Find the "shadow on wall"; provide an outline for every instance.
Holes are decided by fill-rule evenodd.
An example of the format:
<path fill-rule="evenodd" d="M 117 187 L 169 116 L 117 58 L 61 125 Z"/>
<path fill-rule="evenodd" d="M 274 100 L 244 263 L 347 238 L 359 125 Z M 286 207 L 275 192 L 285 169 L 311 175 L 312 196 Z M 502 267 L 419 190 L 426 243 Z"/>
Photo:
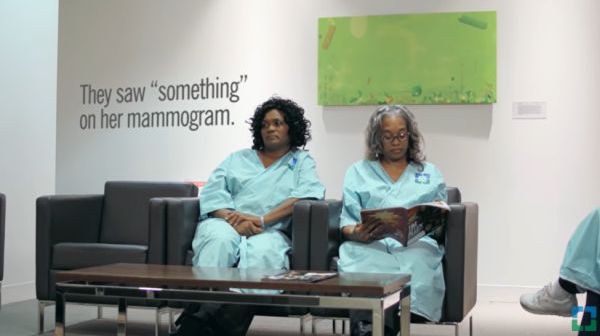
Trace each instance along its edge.
<path fill-rule="evenodd" d="M 489 138 L 492 122 L 493 104 L 483 105 L 413 105 L 408 107 L 415 115 L 421 131 L 425 134 L 434 134 L 453 135 L 463 137 L 485 139 Z M 338 134 L 351 134 L 362 133 L 365 129 L 370 115 L 375 110 L 376 106 L 332 106 L 322 108 L 322 120 L 327 133 Z"/>

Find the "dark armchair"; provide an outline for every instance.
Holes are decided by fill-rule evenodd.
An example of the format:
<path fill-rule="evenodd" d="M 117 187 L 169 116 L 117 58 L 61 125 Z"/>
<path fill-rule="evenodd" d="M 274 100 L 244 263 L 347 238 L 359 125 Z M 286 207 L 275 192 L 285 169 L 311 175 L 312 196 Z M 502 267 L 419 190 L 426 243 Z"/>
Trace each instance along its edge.
<path fill-rule="evenodd" d="M 39 330 L 43 331 L 45 306 L 55 303 L 55 275 L 57 271 L 121 262 L 128 263 L 148 263 L 163 264 L 166 260 L 164 233 L 165 228 L 164 217 L 150 211 L 150 200 L 155 197 L 185 197 L 196 196 L 198 191 L 195 185 L 184 183 L 136 182 L 106 182 L 103 195 L 59 195 L 38 197 L 36 207 L 36 292 L 39 303 Z M 110 300 L 88 300 L 70 296 L 68 301 L 75 302 L 101 304 L 115 304 Z M 150 306 L 150 302 L 140 301 L 131 304 Z"/>
<path fill-rule="evenodd" d="M 4 272 L 4 253 L 5 231 L 5 225 L 6 203 L 6 199 L 4 194 L 0 193 L 0 309 L 1 307 L 1 296 L 2 284 Z"/>
<path fill-rule="evenodd" d="M 460 192 L 457 188 L 447 187 L 448 197 L 448 203 L 451 208 L 446 226 L 440 236 L 436 237 L 439 243 L 444 245 L 446 253 L 443 262 L 446 291 L 440 324 L 454 325 L 456 334 L 458 334 L 459 324 L 469 315 L 470 333 L 472 335 L 472 318 L 469 314 L 476 302 L 477 294 L 477 262 L 478 240 L 478 207 L 477 203 L 462 202 Z M 324 202 L 312 205 L 311 218 L 311 240 L 310 269 L 315 270 L 337 270 L 338 248 L 342 241 L 339 226 L 339 219 L 342 203 L 338 202 Z M 337 311 L 313 310 L 311 314 L 319 316 L 347 317 L 347 312 Z"/>
<path fill-rule="evenodd" d="M 167 225 L 166 242 L 166 263 L 177 265 L 192 265 L 192 261 L 193 253 L 191 245 L 199 219 L 200 209 L 200 203 L 198 198 L 158 198 L 151 201 L 151 208 L 154 213 L 160 213 L 165 216 Z M 308 269 L 309 265 L 309 217 L 312 204 L 319 202 L 317 201 L 299 201 L 294 206 L 292 217 L 292 229 L 290 236 L 292 241 L 291 264 L 291 269 Z"/>

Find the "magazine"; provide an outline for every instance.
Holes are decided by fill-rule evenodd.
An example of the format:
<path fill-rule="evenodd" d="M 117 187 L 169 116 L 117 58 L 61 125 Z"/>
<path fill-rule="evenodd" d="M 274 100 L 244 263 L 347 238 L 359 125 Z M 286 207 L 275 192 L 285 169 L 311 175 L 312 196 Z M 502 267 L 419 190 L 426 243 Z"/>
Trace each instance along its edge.
<path fill-rule="evenodd" d="M 264 277 L 262 280 L 267 281 L 289 281 L 312 282 L 316 282 L 331 278 L 337 276 L 337 272 L 325 272 L 303 271 L 289 270 L 281 273 Z"/>
<path fill-rule="evenodd" d="M 396 207 L 373 209 L 366 209 L 361 211 L 361 222 L 368 227 L 369 232 L 372 225 L 386 225 L 383 231 L 383 237 L 390 237 L 396 239 L 406 247 L 426 235 L 430 234 L 443 227 L 447 221 L 447 215 L 451 208 L 444 201 L 436 201 L 416 205 L 410 208 Z"/>

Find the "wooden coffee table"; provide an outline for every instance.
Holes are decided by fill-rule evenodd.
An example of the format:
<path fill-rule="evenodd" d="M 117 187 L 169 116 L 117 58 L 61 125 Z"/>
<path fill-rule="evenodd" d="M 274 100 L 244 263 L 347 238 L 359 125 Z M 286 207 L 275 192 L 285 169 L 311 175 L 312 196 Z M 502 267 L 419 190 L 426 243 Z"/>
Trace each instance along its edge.
<path fill-rule="evenodd" d="M 371 310 L 373 319 L 373 335 L 383 336 L 385 309 L 400 302 L 400 310 L 401 336 L 408 336 L 410 332 L 410 275 L 400 274 L 354 273 L 341 273 L 336 277 L 313 283 L 285 281 L 262 281 L 265 276 L 277 274 L 282 271 L 272 270 L 225 268 L 203 268 L 173 265 L 129 264 L 113 264 L 58 272 L 56 287 L 56 316 L 55 335 L 65 335 L 65 303 L 70 294 L 116 298 L 118 302 L 118 312 L 117 325 L 118 335 L 126 335 L 126 311 L 128 299 L 141 299 L 165 301 L 208 302 L 275 306 L 293 306 L 327 308 Z M 228 288 L 282 290 L 282 294 L 263 294 L 229 291 Z"/>

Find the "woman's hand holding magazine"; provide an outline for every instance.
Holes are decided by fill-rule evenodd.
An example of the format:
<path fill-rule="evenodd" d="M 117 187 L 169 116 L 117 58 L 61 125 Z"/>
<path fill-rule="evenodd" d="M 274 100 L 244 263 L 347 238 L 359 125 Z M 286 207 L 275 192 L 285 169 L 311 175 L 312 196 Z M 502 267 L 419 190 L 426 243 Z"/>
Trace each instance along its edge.
<path fill-rule="evenodd" d="M 413 242 L 445 225 L 447 218 L 447 214 L 450 208 L 445 202 L 438 201 L 416 205 L 410 208 L 396 207 L 373 209 L 366 209 L 361 211 L 361 219 L 364 226 L 363 230 L 369 233 L 370 240 L 376 240 L 389 237 L 397 240 L 405 246 Z"/>

